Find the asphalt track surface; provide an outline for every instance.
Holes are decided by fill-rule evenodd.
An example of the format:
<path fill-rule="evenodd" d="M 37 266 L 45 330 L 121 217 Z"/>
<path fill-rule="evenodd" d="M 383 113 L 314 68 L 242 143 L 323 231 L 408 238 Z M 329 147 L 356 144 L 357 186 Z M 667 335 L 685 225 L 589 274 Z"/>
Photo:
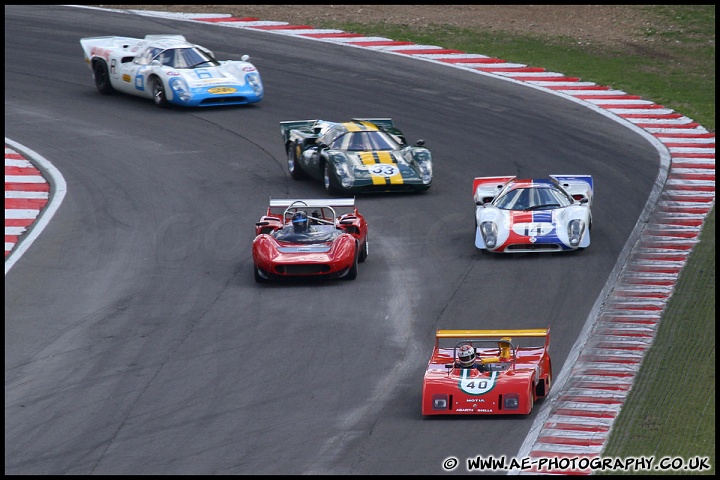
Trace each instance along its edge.
<path fill-rule="evenodd" d="M 557 377 L 592 317 L 642 221 L 647 221 L 646 205 L 664 178 L 658 148 L 647 136 L 598 111 L 541 90 L 416 59 L 245 29 L 60 6 L 5 6 L 6 137 L 50 160 L 66 181 L 66 197 L 47 226 L 5 276 L 5 380 L 6 384 L 5 473 L 15 474 L 443 474 L 443 460 L 519 454 L 543 405 L 527 417 L 423 419 L 419 412 L 422 377 L 437 328 L 552 328 L 551 352 Z M 287 172 L 278 121 L 315 118 L 343 121 L 352 117 L 392 117 L 410 140 L 424 137 L 436 160 L 434 185 L 426 194 L 362 196 L 356 202 L 370 224 L 370 254 L 356 281 L 255 285 L 250 252 L 254 223 L 265 210 L 268 198 L 323 198 L 320 184 L 293 181 Z M 78 41 L 80 37 L 107 35 L 141 37 L 149 33 L 180 33 L 224 59 L 249 54 L 262 76 L 267 94 L 261 104 L 237 108 L 163 111 L 144 99 L 97 94 Z M 596 187 L 592 246 L 582 253 L 482 257 L 473 246 L 472 177 L 510 174 L 526 177 L 554 174 L 593 174 Z"/>

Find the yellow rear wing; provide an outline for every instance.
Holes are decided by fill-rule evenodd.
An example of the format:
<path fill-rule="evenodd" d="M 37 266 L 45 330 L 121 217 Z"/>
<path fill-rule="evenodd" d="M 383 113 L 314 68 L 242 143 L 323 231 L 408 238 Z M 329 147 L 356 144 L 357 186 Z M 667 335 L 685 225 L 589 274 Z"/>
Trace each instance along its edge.
<path fill-rule="evenodd" d="M 436 342 L 442 338 L 456 338 L 477 339 L 486 338 L 519 337 L 545 337 L 545 347 L 547 348 L 549 344 L 550 332 L 548 327 L 543 329 L 521 329 L 507 330 L 503 329 L 489 330 L 445 330 L 441 329 L 436 331 Z"/>
<path fill-rule="evenodd" d="M 355 197 L 351 198 L 339 198 L 317 199 L 270 199 L 269 206 L 272 208 L 286 208 L 292 206 L 312 208 L 323 207 L 355 207 Z"/>

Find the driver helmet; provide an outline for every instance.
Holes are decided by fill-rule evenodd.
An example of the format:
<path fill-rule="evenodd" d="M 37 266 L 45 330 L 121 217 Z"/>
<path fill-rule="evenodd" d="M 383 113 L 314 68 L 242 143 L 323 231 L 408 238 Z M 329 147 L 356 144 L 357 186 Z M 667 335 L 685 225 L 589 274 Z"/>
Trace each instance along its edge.
<path fill-rule="evenodd" d="M 293 214 L 292 219 L 292 224 L 296 232 L 304 232 L 308 230 L 308 217 L 306 211 L 298 211 Z"/>
<path fill-rule="evenodd" d="M 468 344 L 464 344 L 458 348 L 458 356 L 459 364 L 463 367 L 472 367 L 474 364 L 476 355 L 475 350 L 472 345 Z"/>

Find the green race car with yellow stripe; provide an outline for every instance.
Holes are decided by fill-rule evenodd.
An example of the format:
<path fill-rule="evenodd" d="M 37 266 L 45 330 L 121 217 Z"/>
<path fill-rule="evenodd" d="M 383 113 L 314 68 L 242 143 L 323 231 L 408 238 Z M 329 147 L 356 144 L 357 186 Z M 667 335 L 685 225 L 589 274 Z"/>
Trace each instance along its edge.
<path fill-rule="evenodd" d="M 287 154 L 289 175 L 294 179 L 308 177 L 323 181 L 327 194 L 342 195 L 381 192 L 416 192 L 429 190 L 432 182 L 432 154 L 424 145 L 424 140 L 418 140 L 415 145 L 409 145 L 401 131 L 395 127 L 391 118 L 355 118 L 347 122 L 333 122 L 321 120 L 280 121 L 281 133 Z"/>

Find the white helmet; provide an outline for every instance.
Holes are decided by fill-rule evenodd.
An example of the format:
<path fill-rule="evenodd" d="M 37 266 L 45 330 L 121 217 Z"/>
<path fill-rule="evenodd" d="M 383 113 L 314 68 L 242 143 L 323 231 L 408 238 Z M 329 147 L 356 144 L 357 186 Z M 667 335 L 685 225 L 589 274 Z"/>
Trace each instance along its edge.
<path fill-rule="evenodd" d="M 472 345 L 468 344 L 462 344 L 458 349 L 458 356 L 459 364 L 463 367 L 472 367 L 474 364 L 476 355 L 475 350 Z"/>

